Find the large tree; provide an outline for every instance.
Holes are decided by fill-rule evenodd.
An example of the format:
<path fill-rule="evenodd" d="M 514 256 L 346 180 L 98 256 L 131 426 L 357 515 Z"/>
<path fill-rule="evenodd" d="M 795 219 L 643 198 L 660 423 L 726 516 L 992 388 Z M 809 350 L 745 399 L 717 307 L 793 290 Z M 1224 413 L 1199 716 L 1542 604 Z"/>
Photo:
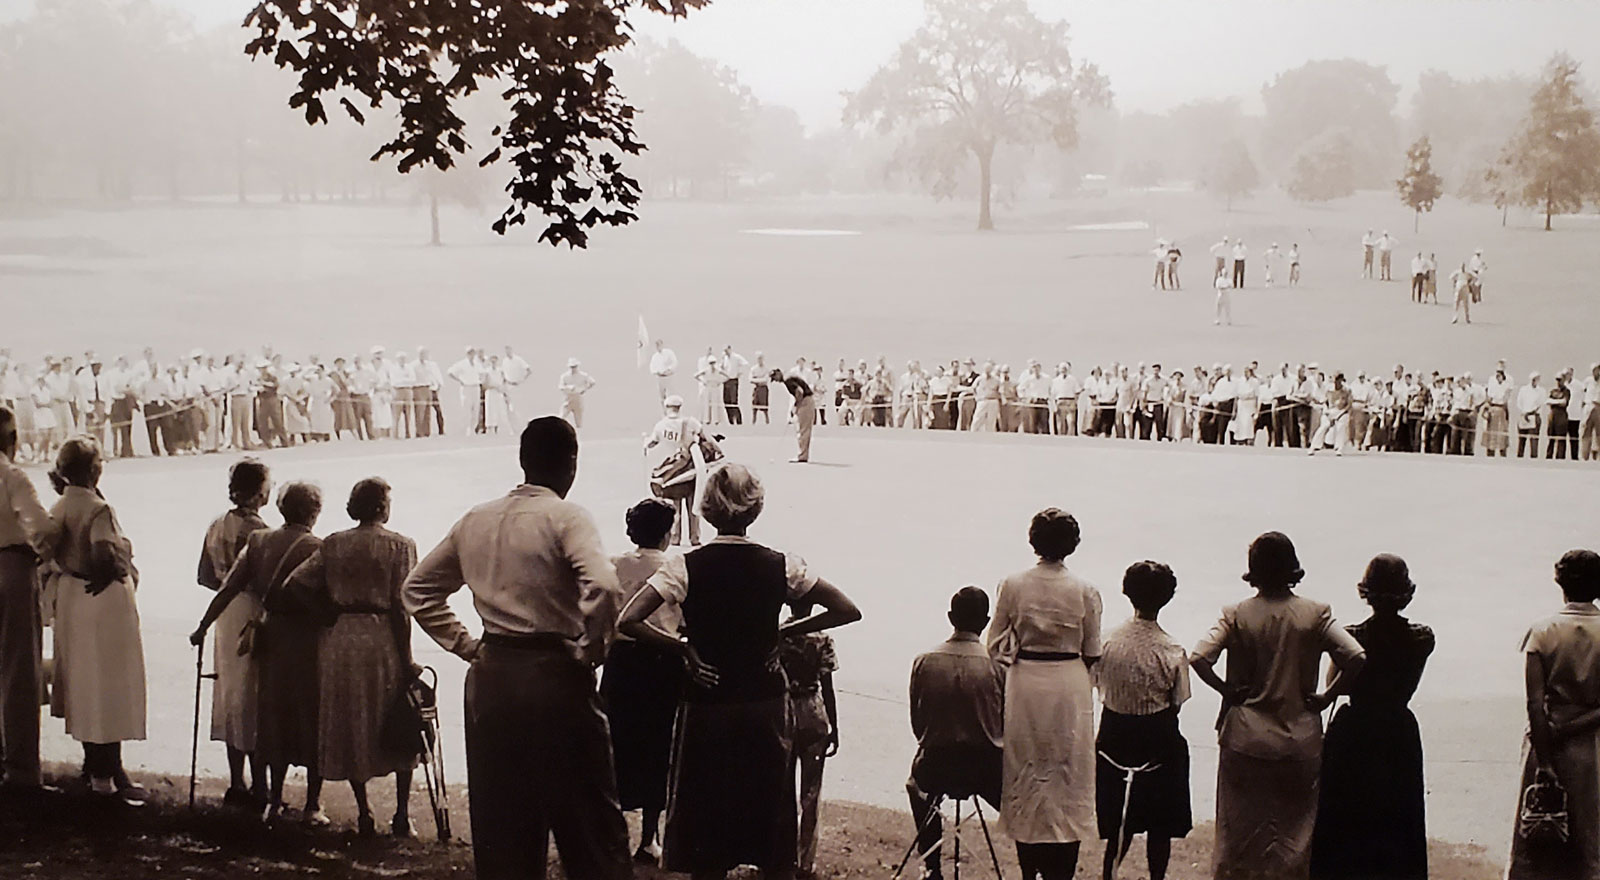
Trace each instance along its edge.
<path fill-rule="evenodd" d="M 1523 117 L 1534 85 L 1529 77 L 1511 76 L 1462 80 L 1435 69 L 1421 73 L 1411 101 L 1406 127 L 1411 136 L 1427 134 L 1432 150 L 1431 164 L 1451 191 L 1460 193 L 1473 188 L 1485 162 L 1496 154 Z"/>
<path fill-rule="evenodd" d="M 914 164 L 940 195 L 951 192 L 960 167 L 969 156 L 978 165 L 979 229 L 992 229 L 991 198 L 994 159 L 1001 144 L 1023 146 L 1050 143 L 1067 150 L 1077 145 L 1077 109 L 1085 103 L 1110 104 L 1109 84 L 1093 64 L 1073 63 L 1066 22 L 1044 22 L 1031 11 L 1026 0 L 926 0 L 926 19 L 916 33 L 848 100 L 846 122 L 875 122 L 882 133 L 898 133 L 914 155 Z"/>
<path fill-rule="evenodd" d="M 327 103 L 335 103 L 357 122 L 365 122 L 365 109 L 392 108 L 399 124 L 373 158 L 392 157 L 402 173 L 425 165 L 447 171 L 472 149 L 466 122 L 457 111 L 460 101 L 482 88 L 497 92 L 504 102 L 503 118 L 489 133 L 495 144 L 477 159 L 483 167 L 508 158 L 512 177 L 506 187 L 511 203 L 494 223 L 497 233 L 526 222 L 530 211 L 546 218 L 540 240 L 582 248 L 595 225 L 623 225 L 635 219 L 640 187 L 623 169 L 623 159 L 644 149 L 634 132 L 635 110 L 615 84 L 607 58 L 631 42 L 629 15 L 639 9 L 682 16 L 708 0 L 413 0 L 397 3 L 368 0 L 261 0 L 245 20 L 256 32 L 245 51 L 294 71 L 300 78 L 288 101 L 313 124 L 328 120 Z"/>
<path fill-rule="evenodd" d="M 733 70 L 695 54 L 674 40 L 664 44 L 642 41 L 618 61 L 617 80 L 641 109 L 637 127 L 641 140 L 649 144 L 649 151 L 634 162 L 645 182 L 663 182 L 673 197 L 680 195 L 679 181 L 688 183 L 688 195 L 699 199 L 711 194 L 726 198 L 731 179 L 745 162 L 758 103 Z"/>
<path fill-rule="evenodd" d="M 1395 181 L 1400 200 L 1414 211 L 1414 233 L 1419 227 L 1421 213 L 1430 212 L 1436 200 L 1442 193 L 1442 180 L 1432 169 L 1432 147 L 1428 135 L 1423 135 L 1408 148 L 1406 167 L 1402 177 Z"/>
<path fill-rule="evenodd" d="M 1544 229 L 1549 232 L 1553 214 L 1580 211 L 1587 201 L 1600 197 L 1600 135 L 1593 112 L 1584 102 L 1578 61 L 1559 53 L 1547 64 L 1542 81 L 1533 94 L 1527 116 L 1509 146 L 1510 163 L 1519 185 L 1515 191 L 1520 204 L 1542 209 L 1545 218 Z"/>
<path fill-rule="evenodd" d="M 1357 149 L 1349 131 L 1345 129 L 1333 129 L 1324 132 L 1315 139 L 1302 147 L 1290 167 L 1286 190 L 1292 198 L 1302 201 L 1320 202 L 1351 195 L 1356 191 L 1356 173 Z"/>
<path fill-rule="evenodd" d="M 1349 142 L 1352 179 L 1356 187 L 1371 188 L 1386 187 L 1394 172 L 1393 156 L 1399 144 L 1394 112 L 1399 88 L 1381 67 L 1346 59 L 1312 61 L 1277 76 L 1262 92 L 1265 114 L 1261 143 L 1262 158 L 1269 167 L 1280 173 L 1302 154 L 1303 148 L 1334 130 L 1343 130 Z"/>

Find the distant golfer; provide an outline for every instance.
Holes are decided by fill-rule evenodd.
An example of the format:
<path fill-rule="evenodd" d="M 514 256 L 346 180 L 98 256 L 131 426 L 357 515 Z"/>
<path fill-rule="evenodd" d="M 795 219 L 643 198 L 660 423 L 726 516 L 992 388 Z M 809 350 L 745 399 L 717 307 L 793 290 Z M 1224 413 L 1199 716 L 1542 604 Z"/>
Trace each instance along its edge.
<path fill-rule="evenodd" d="M 1281 252 L 1277 243 L 1273 241 L 1263 254 L 1264 286 L 1268 288 L 1273 287 L 1275 282 L 1274 269 L 1281 257 Z"/>
<path fill-rule="evenodd" d="M 1466 324 L 1470 324 L 1471 276 L 1467 267 L 1464 263 L 1458 270 L 1450 275 L 1455 295 L 1454 302 L 1454 311 L 1451 323 L 1455 324 L 1463 320 Z"/>
<path fill-rule="evenodd" d="M 1392 266 L 1392 250 L 1398 242 L 1385 230 L 1376 242 L 1379 258 L 1380 280 L 1387 281 L 1392 280 L 1391 270 Z"/>
<path fill-rule="evenodd" d="M 1220 325 L 1226 322 L 1231 327 L 1232 323 L 1231 312 L 1231 298 L 1230 291 L 1232 286 L 1227 271 L 1219 271 L 1215 277 L 1216 299 L 1214 325 Z"/>
<path fill-rule="evenodd" d="M 566 371 L 558 379 L 558 389 L 563 397 L 560 415 L 576 428 L 581 428 L 584 408 L 584 395 L 595 386 L 595 381 L 586 373 L 580 370 L 580 361 L 576 358 L 569 358 Z"/>
<path fill-rule="evenodd" d="M 1248 250 L 1241 238 L 1235 242 L 1232 251 L 1232 263 L 1233 273 L 1232 286 L 1241 289 L 1246 286 L 1245 266 Z"/>
<path fill-rule="evenodd" d="M 1377 240 L 1374 236 L 1372 230 L 1368 229 L 1362 237 L 1361 242 L 1363 254 L 1362 279 L 1371 279 L 1373 275 L 1374 259 L 1374 252 Z"/>
<path fill-rule="evenodd" d="M 797 431 L 797 456 L 791 460 L 794 464 L 808 462 L 813 428 L 816 417 L 815 396 L 811 385 L 799 375 L 786 375 L 775 369 L 770 375 L 772 382 L 783 382 L 793 399 Z"/>
<path fill-rule="evenodd" d="M 1286 256 L 1289 266 L 1288 277 L 1288 286 L 1293 287 L 1298 286 L 1300 279 L 1300 257 L 1297 243 L 1292 243 L 1290 248 Z"/>
<path fill-rule="evenodd" d="M 1229 237 L 1224 236 L 1221 241 L 1211 246 L 1210 252 L 1214 258 L 1215 264 L 1214 273 L 1220 273 L 1225 270 L 1231 250 Z"/>

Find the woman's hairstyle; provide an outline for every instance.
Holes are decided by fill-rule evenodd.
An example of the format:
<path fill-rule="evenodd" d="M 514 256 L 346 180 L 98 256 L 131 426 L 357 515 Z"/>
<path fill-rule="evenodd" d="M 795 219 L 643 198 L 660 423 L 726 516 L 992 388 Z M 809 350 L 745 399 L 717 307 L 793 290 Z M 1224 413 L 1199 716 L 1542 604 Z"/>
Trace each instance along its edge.
<path fill-rule="evenodd" d="M 1600 555 L 1591 550 L 1575 549 L 1564 554 L 1555 565 L 1555 579 L 1570 602 L 1593 602 L 1600 598 Z"/>
<path fill-rule="evenodd" d="M 286 484 L 279 493 L 277 506 L 286 524 L 308 527 L 313 525 L 320 514 L 322 507 L 322 498 L 320 488 L 310 483 L 297 481 Z"/>
<path fill-rule="evenodd" d="M 68 485 L 90 487 L 97 476 L 102 463 L 102 454 L 100 446 L 92 437 L 79 436 L 68 439 L 59 450 L 55 465 L 49 474 L 51 483 L 57 493 L 63 493 Z"/>
<path fill-rule="evenodd" d="M 1060 561 L 1075 552 L 1081 537 L 1079 524 L 1072 515 L 1057 508 L 1052 507 L 1041 511 L 1033 517 L 1028 534 L 1030 544 L 1038 556 L 1048 561 Z"/>
<path fill-rule="evenodd" d="M 721 533 L 737 533 L 743 531 L 758 518 L 764 508 L 764 488 L 759 478 L 745 466 L 734 463 L 727 463 L 716 469 L 708 476 L 701 507 L 701 515 Z"/>
<path fill-rule="evenodd" d="M 627 511 L 625 516 L 626 532 L 629 539 L 638 547 L 651 548 L 658 547 L 670 532 L 675 521 L 676 513 L 673 504 L 661 498 L 647 498 L 636 504 Z"/>
<path fill-rule="evenodd" d="M 346 510 L 350 518 L 361 523 L 372 523 L 386 521 L 390 512 L 391 498 L 391 486 L 380 477 L 371 477 L 362 480 L 355 484 L 351 491 Z"/>
<path fill-rule="evenodd" d="M 1148 560 L 1135 563 L 1126 570 L 1123 581 L 1123 591 L 1137 611 L 1148 613 L 1157 612 L 1171 601 L 1177 589 L 1177 580 L 1171 568 L 1165 564 Z"/>
<path fill-rule="evenodd" d="M 1392 554 L 1380 554 L 1371 560 L 1362 579 L 1358 585 L 1358 593 L 1374 610 L 1399 612 L 1409 605 L 1415 593 L 1415 585 L 1410 578 L 1407 563 L 1401 558 Z"/>
<path fill-rule="evenodd" d="M 254 505 L 266 490 L 270 482 L 270 471 L 264 463 L 254 458 L 244 458 L 234 464 L 229 471 L 229 499 L 236 506 Z"/>

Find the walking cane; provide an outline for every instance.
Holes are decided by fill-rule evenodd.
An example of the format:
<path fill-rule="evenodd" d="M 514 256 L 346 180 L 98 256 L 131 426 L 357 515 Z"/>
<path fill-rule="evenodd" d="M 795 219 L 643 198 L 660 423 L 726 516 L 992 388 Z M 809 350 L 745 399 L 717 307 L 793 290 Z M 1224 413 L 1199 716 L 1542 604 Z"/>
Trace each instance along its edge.
<path fill-rule="evenodd" d="M 215 672 L 209 675 L 203 674 L 204 640 L 196 647 L 196 671 L 192 733 L 191 770 L 189 783 L 188 806 L 190 810 L 194 810 L 196 799 L 197 771 L 201 694 L 203 679 L 217 679 Z"/>

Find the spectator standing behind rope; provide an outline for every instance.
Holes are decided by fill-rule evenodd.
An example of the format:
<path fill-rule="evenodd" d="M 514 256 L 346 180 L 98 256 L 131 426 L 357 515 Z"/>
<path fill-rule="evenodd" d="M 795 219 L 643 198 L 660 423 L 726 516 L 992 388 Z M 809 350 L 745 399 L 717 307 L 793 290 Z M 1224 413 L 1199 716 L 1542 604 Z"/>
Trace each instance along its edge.
<path fill-rule="evenodd" d="M 579 443 L 573 426 L 553 415 L 530 421 L 522 433 L 519 457 L 525 481 L 506 496 L 478 506 L 464 515 L 407 579 L 401 595 L 406 609 L 438 644 L 470 663 L 465 690 L 468 786 L 477 877 L 543 879 L 552 832 L 567 877 L 589 880 L 629 880 L 628 833 L 618 802 L 610 740 L 592 669 L 603 660 L 615 630 L 619 594 L 616 575 L 589 513 L 565 499 L 577 476 Z M 483 638 L 474 638 L 451 611 L 447 599 L 465 585 L 484 624 Z"/>
<path fill-rule="evenodd" d="M 385 528 L 393 505 L 390 486 L 381 478 L 367 478 L 353 486 L 346 509 L 357 527 L 329 535 L 307 560 L 295 569 L 283 587 L 301 607 L 325 609 L 334 622 L 321 632 L 318 649 L 318 699 L 317 768 L 322 779 L 349 781 L 358 809 L 358 836 L 372 837 L 377 829 L 367 799 L 366 781 L 393 773 L 396 781 L 396 809 L 389 828 L 395 837 L 412 837 L 408 805 L 412 775 L 418 756 L 407 744 L 385 734 L 386 720 L 413 674 L 410 621 L 401 607 L 401 587 L 418 559 L 415 541 Z M 421 429 L 429 425 L 425 418 L 418 421 Z"/>
<path fill-rule="evenodd" d="M 144 658 L 136 598 L 138 573 L 133 564 L 131 542 L 122 534 L 115 513 L 97 488 L 104 464 L 99 446 L 90 438 L 76 437 L 64 444 L 49 478 L 60 497 L 50 516 L 61 528 L 60 538 L 48 560 L 55 569 L 45 602 L 53 611 L 55 673 L 51 696 L 52 714 L 65 719 L 66 732 L 84 746 L 84 773 L 94 794 L 136 803 L 144 801 L 148 794 L 130 781 L 122 761 L 122 742 L 146 737 L 146 687 Z"/>
<path fill-rule="evenodd" d="M 1535 623 L 1523 638 L 1528 724 L 1522 750 L 1523 766 L 1521 792 L 1537 781 L 1555 781 L 1565 793 L 1568 837 L 1562 842 L 1528 840 L 1520 833 L 1514 833 L 1506 880 L 1587 880 L 1600 875 L 1600 677 L 1593 672 L 1600 667 L 1600 613 L 1595 604 L 1600 597 L 1600 556 L 1589 550 L 1572 550 L 1562 556 L 1555 566 L 1555 578 L 1566 604 L 1558 613 Z"/>
<path fill-rule="evenodd" d="M 1034 516 L 1027 535 L 1039 561 L 1035 567 L 1000 581 L 989 639 L 990 652 L 1011 665 L 1006 684 L 1001 816 L 1016 845 L 1023 880 L 1069 880 L 1074 875 L 1081 841 L 1095 835 L 1095 751 L 1090 667 L 1101 658 L 1101 599 L 1096 587 L 1067 569 L 1063 561 L 1075 551 L 1081 538 L 1078 523 L 1069 513 L 1051 507 Z"/>
<path fill-rule="evenodd" d="M 238 593 L 218 617 L 213 661 L 214 681 L 210 738 L 225 744 L 231 783 L 224 797 L 224 806 L 262 808 L 267 800 L 267 782 L 264 766 L 256 752 L 259 679 L 253 658 L 238 650 L 243 631 L 259 619 L 263 610 L 257 595 L 246 591 Z M 197 583 L 212 591 L 219 591 L 253 534 L 269 529 L 258 513 L 270 500 L 271 482 L 268 467 L 255 459 L 243 459 L 230 468 L 228 492 L 233 508 L 212 522 L 206 533 L 197 570 Z M 243 771 L 248 760 L 252 780 L 247 787 Z"/>
<path fill-rule="evenodd" d="M 744 466 L 730 463 L 715 470 L 708 479 L 701 511 L 719 535 L 707 546 L 668 560 L 623 611 L 622 630 L 630 636 L 683 657 L 691 679 L 679 716 L 667 823 L 664 868 L 701 878 L 719 878 L 738 865 L 754 865 L 768 878 L 788 876 L 795 868 L 797 835 L 788 702 L 783 671 L 774 660 L 781 638 L 803 636 L 860 620 L 860 611 L 838 588 L 810 572 L 803 559 L 751 542 L 745 534 L 764 508 L 764 490 L 759 479 Z M 645 623 L 667 601 L 681 607 L 687 636 L 678 641 Z M 778 625 L 783 605 L 804 599 L 824 608 L 822 613 Z"/>

